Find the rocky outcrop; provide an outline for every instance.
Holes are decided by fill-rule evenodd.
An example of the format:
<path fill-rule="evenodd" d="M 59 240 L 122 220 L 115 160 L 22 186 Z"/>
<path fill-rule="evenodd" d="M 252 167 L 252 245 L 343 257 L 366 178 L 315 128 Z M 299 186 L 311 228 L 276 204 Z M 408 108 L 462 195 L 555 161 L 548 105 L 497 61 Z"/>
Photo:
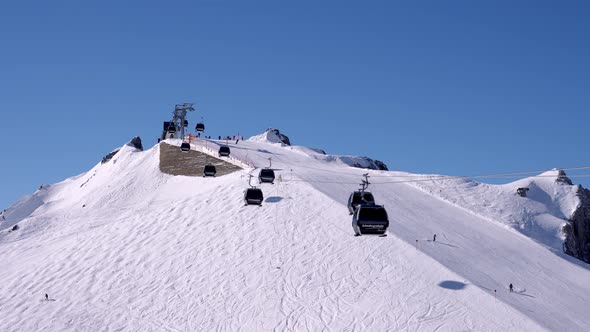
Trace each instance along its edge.
<path fill-rule="evenodd" d="M 283 134 L 277 129 L 272 128 L 268 128 L 267 131 L 267 132 L 275 134 L 283 144 L 290 146 L 291 144 L 288 136 L 287 136 Z"/>
<path fill-rule="evenodd" d="M 569 185 L 573 185 L 572 181 L 567 176 L 564 170 L 558 170 L 558 175 L 556 181 L 556 182 L 561 183 L 563 183 Z"/>
<path fill-rule="evenodd" d="M 360 157 L 362 160 L 362 162 L 356 162 L 351 166 L 358 168 L 377 170 L 381 170 L 388 171 L 388 168 L 386 164 L 378 160 L 374 160 L 370 158 L 366 157 Z"/>
<path fill-rule="evenodd" d="M 386 164 L 378 160 L 374 160 L 374 163 L 379 171 L 380 170 L 388 171 L 388 168 Z"/>
<path fill-rule="evenodd" d="M 529 188 L 524 187 L 522 188 L 518 188 L 517 191 L 517 195 L 521 197 L 527 197 L 527 193 L 529 190 Z"/>
<path fill-rule="evenodd" d="M 106 163 L 112 159 L 119 151 L 121 149 L 116 149 L 108 154 L 102 158 L 101 163 L 102 164 Z"/>
<path fill-rule="evenodd" d="M 142 151 L 144 151 L 144 147 L 143 149 L 141 138 L 139 136 L 135 136 L 127 145 L 134 147 L 139 150 Z"/>
<path fill-rule="evenodd" d="M 590 190 L 585 189 L 581 186 L 578 186 L 577 196 L 580 201 L 579 205 L 562 229 L 565 235 L 563 247 L 565 253 L 584 261 L 590 264 Z"/>
<path fill-rule="evenodd" d="M 126 145 L 133 147 L 141 151 L 145 150 L 143 149 L 141 138 L 138 136 L 136 136 L 129 141 Z M 120 149 L 116 149 L 108 154 L 102 158 L 101 163 L 102 164 L 103 164 L 109 161 L 118 153 Z"/>

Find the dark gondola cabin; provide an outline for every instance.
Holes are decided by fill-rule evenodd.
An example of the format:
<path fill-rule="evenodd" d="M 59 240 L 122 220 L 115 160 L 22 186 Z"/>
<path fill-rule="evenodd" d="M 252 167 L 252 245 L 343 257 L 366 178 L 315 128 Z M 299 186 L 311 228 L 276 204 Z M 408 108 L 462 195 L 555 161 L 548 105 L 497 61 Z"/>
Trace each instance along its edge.
<path fill-rule="evenodd" d="M 197 132 L 203 132 L 205 129 L 205 125 L 202 123 L 197 123 L 196 127 L 195 128 Z"/>
<path fill-rule="evenodd" d="M 205 177 L 215 177 L 216 175 L 216 168 L 214 165 L 208 164 L 209 165 L 205 165 L 203 173 L 204 178 Z"/>
<path fill-rule="evenodd" d="M 259 175 L 259 182 L 262 183 L 269 183 L 273 184 L 275 179 L 275 174 L 273 170 L 271 169 L 261 169 Z"/>
<path fill-rule="evenodd" d="M 360 204 L 375 204 L 375 200 L 374 197 L 371 192 L 367 192 L 355 191 L 350 196 L 348 202 L 348 209 L 350 214 L 352 215 L 356 209 Z"/>
<path fill-rule="evenodd" d="M 176 133 L 176 127 L 174 123 L 172 122 L 164 122 L 163 128 L 164 126 L 164 131 L 171 133 Z"/>
<path fill-rule="evenodd" d="M 184 142 L 182 143 L 180 148 L 182 152 L 187 152 L 191 150 L 191 148 L 190 143 Z"/>
<path fill-rule="evenodd" d="M 249 188 L 244 192 L 244 197 L 245 205 L 261 205 L 264 199 L 262 190 L 258 188 Z"/>
<path fill-rule="evenodd" d="M 368 234 L 379 235 L 384 235 L 389 225 L 388 215 L 384 207 L 379 205 L 372 205 L 360 204 L 354 214 L 352 220 L 352 226 L 356 236 Z"/>
<path fill-rule="evenodd" d="M 230 148 L 227 146 L 221 146 L 219 150 L 219 156 L 221 156 L 226 157 L 230 155 Z"/>

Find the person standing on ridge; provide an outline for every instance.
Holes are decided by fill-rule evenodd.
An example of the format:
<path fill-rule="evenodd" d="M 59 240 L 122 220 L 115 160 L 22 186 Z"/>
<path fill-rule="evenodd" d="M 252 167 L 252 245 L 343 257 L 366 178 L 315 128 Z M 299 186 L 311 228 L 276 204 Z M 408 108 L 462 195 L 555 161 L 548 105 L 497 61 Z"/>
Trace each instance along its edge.
<path fill-rule="evenodd" d="M 434 234 L 433 238 L 433 242 L 436 242 L 436 234 Z"/>
<path fill-rule="evenodd" d="M 45 295 L 45 300 L 48 301 L 49 301 L 49 298 L 47 292 Z"/>
<path fill-rule="evenodd" d="M 509 291 L 512 292 L 513 292 L 513 286 L 511 282 L 509 285 Z"/>

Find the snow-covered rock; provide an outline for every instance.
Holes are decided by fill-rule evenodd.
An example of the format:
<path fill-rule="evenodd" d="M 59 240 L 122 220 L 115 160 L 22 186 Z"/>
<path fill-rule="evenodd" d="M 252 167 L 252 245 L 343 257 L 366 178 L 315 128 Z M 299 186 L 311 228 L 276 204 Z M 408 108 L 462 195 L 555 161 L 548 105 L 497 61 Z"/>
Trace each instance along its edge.
<path fill-rule="evenodd" d="M 130 147 L 132 147 L 138 150 L 139 151 L 143 151 L 143 147 L 141 139 L 139 136 L 136 136 L 129 141 L 126 145 Z M 112 151 L 108 154 L 103 157 L 101 161 L 102 164 L 106 163 L 109 161 L 119 152 L 120 148 L 119 148 Z"/>
<path fill-rule="evenodd" d="M 433 195 L 469 211 L 473 214 L 512 228 L 542 244 L 547 246 L 557 251 L 563 251 L 564 235 L 562 229 L 565 223 L 574 212 L 579 203 L 576 192 L 577 186 L 569 185 L 563 181 L 564 172 L 556 169 L 538 175 L 502 185 L 488 184 L 462 178 L 446 178 L 439 175 L 422 176 L 424 180 L 410 184 Z M 520 188 L 527 188 L 526 197 L 520 197 L 516 191 Z"/>
<path fill-rule="evenodd" d="M 258 142 L 277 143 L 284 144 L 290 147 L 291 143 L 289 137 L 283 134 L 277 129 L 272 128 L 268 128 L 264 133 L 249 138 L 250 141 Z"/>
<path fill-rule="evenodd" d="M 139 136 L 135 136 L 134 139 L 133 137 L 129 143 L 126 143 L 130 146 L 134 147 L 140 151 L 142 151 L 144 150 L 141 139 Z"/>
<path fill-rule="evenodd" d="M 376 170 L 389 170 L 386 164 L 378 160 L 374 160 L 370 158 L 362 156 L 347 156 L 329 155 L 322 149 L 302 147 L 293 147 L 301 152 L 308 153 L 311 155 L 320 154 L 325 156 L 319 157 L 315 157 L 317 158 L 332 162 L 335 161 L 357 168 Z M 289 138 L 277 129 L 269 128 L 264 133 L 251 137 L 249 141 L 265 143 L 276 143 L 288 146 L 291 145 Z"/>

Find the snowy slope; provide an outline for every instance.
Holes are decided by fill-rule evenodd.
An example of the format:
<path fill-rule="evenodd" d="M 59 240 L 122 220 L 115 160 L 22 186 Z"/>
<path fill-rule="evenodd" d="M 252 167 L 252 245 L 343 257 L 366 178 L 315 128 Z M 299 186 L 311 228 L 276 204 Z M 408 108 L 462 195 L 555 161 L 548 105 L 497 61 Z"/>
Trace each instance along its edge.
<path fill-rule="evenodd" d="M 266 200 L 262 207 L 243 207 L 242 192 L 247 186 L 247 174 L 258 171 L 251 169 L 212 179 L 164 175 L 158 171 L 158 146 L 142 153 L 126 145 L 110 162 L 96 167 L 84 174 L 40 190 L 8 210 L 0 232 L 0 326 L 7 331 L 61 330 L 84 331 L 93 330 L 110 331 L 283 330 L 382 331 L 386 330 L 423 331 L 589 330 L 590 321 L 585 317 L 590 298 L 589 267 L 554 253 L 543 245 L 493 219 L 493 215 L 476 216 L 469 208 L 410 184 L 387 184 L 404 178 L 408 173 L 371 171 L 375 197 L 387 207 L 391 221 L 388 238 L 353 237 L 345 201 L 365 171 L 349 167 L 340 158 L 325 158 L 313 149 L 285 146 L 260 139 L 230 144 L 232 156 L 244 165 L 267 166 L 269 156 L 279 178 L 275 185 L 262 185 Z M 216 141 L 197 141 L 192 147 L 205 152 L 215 149 Z M 511 281 L 520 293 L 511 294 L 504 288 Z M 21 228 L 13 233 L 6 229 L 17 222 Z M 434 232 L 440 235 L 436 243 L 427 241 Z M 56 301 L 41 301 L 46 292 Z"/>
<path fill-rule="evenodd" d="M 558 252 L 562 251 L 563 237 L 561 231 L 564 221 L 570 218 L 580 202 L 576 194 L 578 187 L 557 182 L 558 170 L 552 170 L 533 177 L 527 178 L 503 185 L 493 185 L 481 183 L 466 179 L 457 179 L 441 180 L 434 176 L 424 176 L 437 180 L 433 181 L 416 182 L 413 185 L 431 194 L 487 219 L 499 222 L 517 230 Z M 516 194 L 517 188 L 528 188 L 527 197 L 520 197 Z"/>

